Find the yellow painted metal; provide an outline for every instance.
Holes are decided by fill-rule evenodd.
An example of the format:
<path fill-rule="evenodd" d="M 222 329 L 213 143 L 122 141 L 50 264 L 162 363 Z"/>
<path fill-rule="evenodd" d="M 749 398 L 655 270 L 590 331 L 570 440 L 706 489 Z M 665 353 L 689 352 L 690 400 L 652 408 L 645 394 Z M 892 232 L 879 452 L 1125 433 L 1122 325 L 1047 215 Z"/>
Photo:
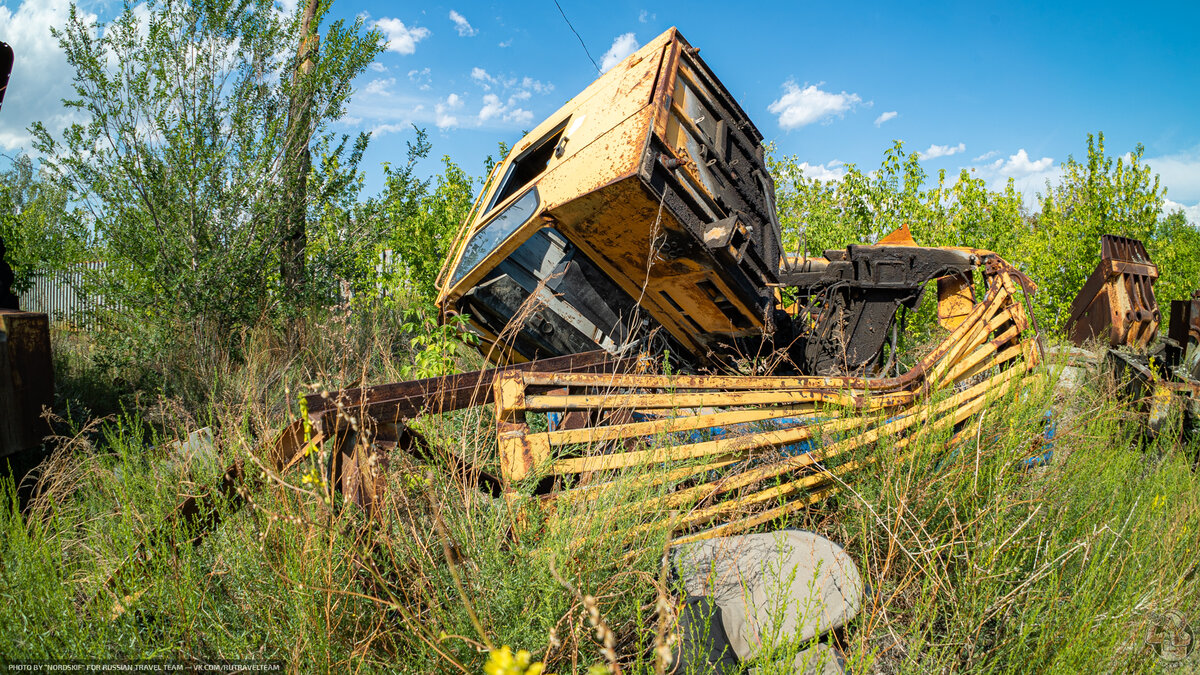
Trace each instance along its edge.
<path fill-rule="evenodd" d="M 803 499 L 785 503 L 771 509 L 766 510 L 751 516 L 700 532 L 679 537 L 672 540 L 673 545 L 685 544 L 706 539 L 736 534 L 783 517 L 801 509 L 826 499 L 839 492 L 838 488 L 829 488 L 809 495 Z"/>
<path fill-rule="evenodd" d="M 975 305 L 974 287 L 973 278 L 955 275 L 941 278 L 937 280 L 938 301 L 938 318 L 940 325 L 949 330 L 956 328 L 968 315 Z"/>
<path fill-rule="evenodd" d="M 579 473 L 586 471 L 609 470 L 644 464 L 656 464 L 715 455 L 737 453 L 742 454 L 763 448 L 796 443 L 812 439 L 814 431 L 828 433 L 848 430 L 868 423 L 868 418 L 849 418 L 815 426 L 763 432 L 688 444 L 670 446 L 649 450 L 599 455 L 558 461 L 551 465 L 549 472 L 555 474 Z"/>
<path fill-rule="evenodd" d="M 682 231 L 684 226 L 656 199 L 650 199 L 638 175 L 651 134 L 668 135 L 667 125 L 674 122 L 673 137 L 682 142 L 678 121 L 688 116 L 671 113 L 678 78 L 689 78 L 689 47 L 676 30 L 671 28 L 602 76 L 520 140 L 497 169 L 470 226 L 463 230 L 453 245 L 454 257 L 442 275 L 438 303 L 443 309 L 452 307 L 501 260 L 507 257 L 536 230 L 549 225 L 556 228 L 680 342 L 694 350 L 703 350 L 693 320 L 708 334 L 749 334 L 762 330 L 761 312 L 750 306 L 702 258 L 686 257 L 667 260 L 655 250 L 666 231 Z M 556 149 L 535 181 L 539 202 L 538 211 L 471 270 L 455 279 L 468 239 L 524 194 L 524 187 L 501 195 L 511 171 L 532 148 L 561 132 Z M 737 328 L 704 291 L 706 281 L 741 315 L 745 326 Z M 705 184 L 684 160 L 682 174 L 693 177 L 692 188 L 700 199 L 716 200 L 719 187 Z M 667 144 L 682 159 L 688 159 L 681 144 Z M 684 309 L 683 313 L 673 308 L 667 298 Z"/>
<path fill-rule="evenodd" d="M 863 378 L 699 376 L 517 373 L 497 384 L 497 419 L 511 426 L 500 428 L 502 451 L 523 452 L 521 460 L 501 459 L 509 480 L 531 475 L 579 476 L 580 483 L 559 499 L 596 499 L 620 483 L 611 478 L 632 467 L 665 467 L 638 479 L 646 486 L 684 485 L 663 494 L 608 507 L 615 523 L 618 515 L 690 508 L 676 516 L 680 531 L 718 522 L 708 533 L 740 531 L 804 507 L 830 494 L 853 473 L 884 459 L 884 455 L 853 455 L 889 437 L 892 458 L 902 458 L 901 449 L 977 415 L 988 402 L 1011 391 L 1040 360 L 1039 346 L 1030 338 L 1028 321 L 1011 268 L 1001 263 L 984 275 L 988 293 L 965 313 L 947 337 L 903 377 L 877 380 Z M 505 435 L 520 428 L 518 411 L 674 410 L 671 416 L 571 430 Z M 704 441 L 679 443 L 661 435 L 728 427 L 742 424 L 744 432 Z M 773 423 L 800 413 L 812 420 L 807 426 L 755 429 L 752 425 Z M 804 454 L 772 458 L 772 449 L 804 442 L 816 445 Z M 531 394 L 529 388 L 569 388 L 568 394 Z M 553 459 L 555 447 L 585 454 Z M 629 447 L 636 439 L 656 447 Z M 783 483 L 755 489 L 763 483 L 781 479 Z M 685 484 L 700 477 L 709 477 L 701 484 Z M 587 481 L 606 476 L 604 482 L 591 484 Z M 756 457 L 756 465 L 738 463 Z M 701 535 L 693 532 L 680 541 Z M 857 411 L 845 418 L 846 409 Z"/>
<path fill-rule="evenodd" d="M 714 427 L 770 420 L 799 415 L 808 415 L 805 419 L 815 421 L 837 416 L 835 411 L 823 411 L 819 417 L 809 415 L 816 407 L 808 405 L 747 409 L 705 414 L 691 414 L 684 416 L 674 416 L 641 422 L 600 426 L 591 426 L 579 429 L 550 431 L 547 436 L 552 446 L 571 444 L 590 444 L 621 439 L 697 430 Z"/>
<path fill-rule="evenodd" d="M 699 393 L 613 393 L 574 395 L 528 395 L 526 399 L 528 411 L 564 411 L 626 408 L 640 410 L 695 408 L 709 406 L 777 405 L 815 403 L 858 408 L 877 409 L 902 405 L 911 401 L 914 395 L 910 392 L 884 393 L 871 396 L 858 396 L 851 392 L 844 393 L 835 391 L 796 389 L 798 390 L 713 392 Z"/>

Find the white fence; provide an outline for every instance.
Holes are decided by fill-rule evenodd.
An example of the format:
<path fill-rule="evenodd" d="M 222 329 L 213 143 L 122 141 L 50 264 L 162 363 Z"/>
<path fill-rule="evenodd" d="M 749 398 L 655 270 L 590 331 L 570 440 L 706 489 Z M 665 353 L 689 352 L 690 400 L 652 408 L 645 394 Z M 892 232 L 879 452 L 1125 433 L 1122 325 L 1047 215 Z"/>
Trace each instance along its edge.
<path fill-rule="evenodd" d="M 22 310 L 47 313 L 51 322 L 65 325 L 79 329 L 92 330 L 96 329 L 94 310 L 101 308 L 119 308 L 101 297 L 85 293 L 85 275 L 90 271 L 100 271 L 106 266 L 103 261 L 78 264 L 69 270 L 35 274 L 32 287 L 19 295 L 19 303 Z"/>

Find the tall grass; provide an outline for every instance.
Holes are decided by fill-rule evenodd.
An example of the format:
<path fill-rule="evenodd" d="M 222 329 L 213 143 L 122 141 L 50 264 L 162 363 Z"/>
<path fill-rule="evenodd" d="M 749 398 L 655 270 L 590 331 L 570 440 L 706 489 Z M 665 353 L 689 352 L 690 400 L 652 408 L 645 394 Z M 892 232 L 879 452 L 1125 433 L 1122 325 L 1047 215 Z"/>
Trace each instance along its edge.
<path fill-rule="evenodd" d="M 243 336 L 244 361 L 196 369 L 201 396 L 185 391 L 126 397 L 109 418 L 63 423 L 71 437 L 41 470 L 37 496 L 20 512 L 11 482 L 0 489 L 0 658 L 280 658 L 293 672 L 480 672 L 490 645 L 528 649 L 553 672 L 580 672 L 597 663 L 631 672 L 655 672 L 673 633 L 671 600 L 680 590 L 664 565 L 672 513 L 634 513 L 617 507 L 653 496 L 654 467 L 623 473 L 601 499 L 555 502 L 490 497 L 454 471 L 447 451 L 494 462 L 495 444 L 489 409 L 477 409 L 423 419 L 418 425 L 439 451 L 429 463 L 395 453 L 390 459 L 386 496 L 374 518 L 308 484 L 269 480 L 201 544 L 175 546 L 184 536 L 149 538 L 181 496 L 210 489 L 225 464 L 248 457 L 269 433 L 286 423 L 307 384 L 341 387 L 398 380 L 415 359 L 398 317 L 384 311 L 314 320 L 302 350 L 287 350 L 263 333 Z M 1159 615 L 1174 609 L 1199 624 L 1200 483 L 1193 464 L 1197 446 L 1171 430 L 1146 441 L 1131 409 L 1097 376 L 1075 391 L 1059 391 L 1047 382 L 993 402 L 946 451 L 946 435 L 929 437 L 905 459 L 888 438 L 865 450 L 880 461 L 855 475 L 837 496 L 768 529 L 799 526 L 841 542 L 859 563 L 869 591 L 861 614 L 836 637 L 855 672 L 1155 672 L 1167 664 L 1145 648 L 1145 637 Z M 59 363 L 66 410 L 98 411 L 83 380 L 102 374 L 119 390 L 124 376 L 67 349 Z M 143 541 L 151 554 L 147 572 L 114 591 L 104 585 L 112 572 Z M 216 428 L 216 453 L 187 455 L 166 443 L 203 424 Z M 1045 428 L 1047 409 L 1057 425 L 1053 459 L 1045 467 L 1022 468 L 1019 460 L 1044 451 L 1030 444 Z M 781 645 L 761 670 L 768 673 L 791 646 Z"/>

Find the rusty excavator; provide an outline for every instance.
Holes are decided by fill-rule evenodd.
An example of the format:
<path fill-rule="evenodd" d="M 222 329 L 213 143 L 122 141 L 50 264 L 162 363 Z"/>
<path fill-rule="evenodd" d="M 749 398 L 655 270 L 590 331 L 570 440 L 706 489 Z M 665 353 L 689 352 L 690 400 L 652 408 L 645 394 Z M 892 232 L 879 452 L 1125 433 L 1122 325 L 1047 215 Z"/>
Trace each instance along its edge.
<path fill-rule="evenodd" d="M 972 272 L 990 264 L 1004 266 L 993 253 L 973 249 L 919 247 L 904 229 L 872 245 L 853 245 L 812 258 L 785 255 L 775 209 L 773 180 L 765 164 L 761 133 L 684 37 L 672 28 L 613 68 L 530 132 L 494 170 L 456 239 L 440 275 L 438 304 L 446 315 L 466 315 L 488 358 L 498 364 L 515 363 L 600 349 L 616 355 L 639 349 L 657 353 L 667 348 L 685 368 L 737 373 L 749 356 L 781 355 L 771 372 L 814 375 L 876 373 L 899 308 L 915 308 L 929 282 L 938 280 L 939 314 L 947 328 L 964 317 L 973 301 Z M 781 301 L 785 290 L 795 303 Z"/>
<path fill-rule="evenodd" d="M 300 466 L 317 467 L 330 490 L 373 514 L 386 485 L 387 458 L 397 452 L 453 469 L 456 478 L 519 511 L 605 493 L 626 470 L 655 468 L 649 480 L 666 482 L 667 501 L 682 513 L 675 526 L 677 542 L 741 532 L 786 516 L 836 494 L 855 473 L 882 461 L 903 461 L 929 442 L 952 447 L 987 403 L 1038 380 L 1042 350 L 1026 304 L 1034 285 L 997 254 L 981 249 L 920 247 L 904 228 L 872 244 L 854 244 L 813 257 L 785 254 L 760 131 L 679 31 L 670 29 L 625 59 L 532 130 L 493 171 L 456 238 L 439 276 L 437 302 L 445 318 L 460 316 L 494 367 L 455 375 L 316 394 L 306 398 L 305 414 L 257 451 L 262 464 L 281 475 Z M 236 461 L 213 489 L 182 501 L 163 537 L 187 522 L 198 541 L 257 486 L 259 473 Z M 430 443 L 411 423 L 422 417 L 490 405 L 496 451 L 481 459 Z M 904 373 L 889 372 L 898 312 L 917 307 L 927 286 L 935 287 L 943 339 Z M 139 553 L 109 581 L 125 593 L 144 555 Z M 651 514 L 650 503 L 624 506 Z M 669 372 L 658 371 L 669 351 Z"/>

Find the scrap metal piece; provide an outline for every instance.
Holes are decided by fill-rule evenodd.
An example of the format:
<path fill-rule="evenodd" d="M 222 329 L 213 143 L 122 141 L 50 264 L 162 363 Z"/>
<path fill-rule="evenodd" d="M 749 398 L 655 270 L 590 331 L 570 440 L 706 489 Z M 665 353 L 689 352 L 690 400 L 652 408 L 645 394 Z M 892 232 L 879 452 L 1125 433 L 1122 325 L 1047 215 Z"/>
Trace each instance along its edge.
<path fill-rule="evenodd" d="M 47 314 L 0 309 L 0 457 L 39 447 L 51 430 L 42 413 L 43 408 L 53 403 L 54 385 L 48 318 Z"/>
<path fill-rule="evenodd" d="M 1169 341 L 1167 352 L 1169 365 L 1179 369 L 1182 376 L 1192 380 L 1200 379 L 1200 291 L 1196 291 L 1190 300 L 1172 300 L 1171 305 L 1171 318 L 1168 335 Z"/>
<path fill-rule="evenodd" d="M 1118 389 L 1125 398 L 1130 401 L 1134 410 L 1142 414 L 1145 420 L 1145 430 L 1151 438 L 1162 433 L 1164 423 L 1175 413 L 1181 410 L 1187 413 L 1193 422 L 1197 417 L 1200 388 L 1200 383 L 1174 381 L 1163 377 L 1155 363 L 1148 357 L 1119 349 L 1108 349 L 1105 355 L 1105 368 L 1112 376 Z"/>
<path fill-rule="evenodd" d="M 1140 240 L 1106 234 L 1101 237 L 1101 260 L 1072 303 L 1067 324 L 1068 338 L 1075 344 L 1080 346 L 1093 339 L 1106 339 L 1109 346 L 1145 347 L 1152 343 L 1157 335 L 1160 316 L 1152 284 L 1159 274 Z"/>
<path fill-rule="evenodd" d="M 789 355 L 802 374 L 860 374 L 879 358 L 900 307 L 916 308 L 928 283 L 943 277 L 969 277 L 974 269 L 995 256 L 989 252 L 971 249 L 922 247 L 913 244 L 903 228 L 873 245 L 852 245 L 843 250 L 826 250 L 823 258 L 811 258 L 794 266 L 781 276 L 781 282 L 796 289 L 803 310 L 777 328 L 776 342 L 789 346 Z"/>

